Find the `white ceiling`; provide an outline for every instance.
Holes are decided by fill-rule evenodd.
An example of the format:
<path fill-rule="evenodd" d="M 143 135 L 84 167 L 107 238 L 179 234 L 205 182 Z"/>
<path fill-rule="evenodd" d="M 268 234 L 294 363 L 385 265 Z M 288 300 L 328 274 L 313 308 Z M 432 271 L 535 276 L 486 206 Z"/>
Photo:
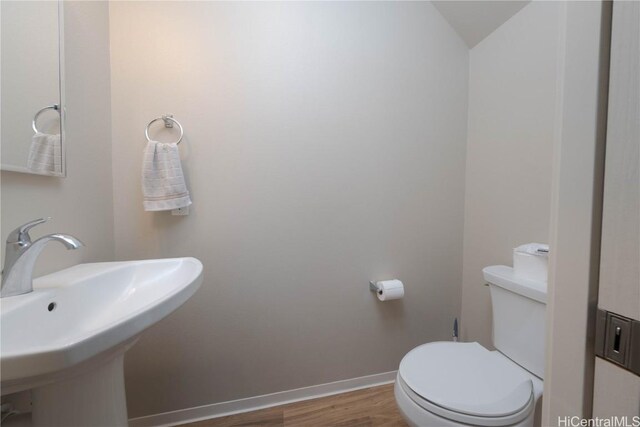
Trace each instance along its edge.
<path fill-rule="evenodd" d="M 444 1 L 432 1 L 433 4 L 467 44 L 471 49 L 492 32 L 514 15 L 521 9 L 528 4 L 530 0 L 492 1 L 485 0 L 463 1 L 446 0 Z"/>

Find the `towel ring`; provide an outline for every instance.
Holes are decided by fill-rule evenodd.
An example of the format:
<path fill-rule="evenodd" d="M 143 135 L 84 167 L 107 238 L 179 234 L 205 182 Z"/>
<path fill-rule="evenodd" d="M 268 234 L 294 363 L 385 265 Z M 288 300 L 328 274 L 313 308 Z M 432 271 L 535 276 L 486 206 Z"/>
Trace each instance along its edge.
<path fill-rule="evenodd" d="M 52 104 L 54 105 L 47 106 L 37 111 L 33 118 L 32 123 L 32 128 L 35 133 L 42 133 L 38 130 L 37 125 L 37 121 L 40 115 L 47 110 L 51 109 L 57 111 L 59 111 L 60 108 L 58 104 Z"/>
<path fill-rule="evenodd" d="M 145 129 L 145 136 L 148 142 L 158 142 L 152 140 L 149 135 L 149 129 L 152 124 L 159 120 L 163 120 L 166 128 L 172 128 L 174 123 L 177 125 L 180 131 L 180 135 L 178 140 L 174 143 L 178 144 L 182 141 L 184 133 L 182 125 L 170 115 L 164 115 L 154 119 L 150 121 L 147 125 Z"/>

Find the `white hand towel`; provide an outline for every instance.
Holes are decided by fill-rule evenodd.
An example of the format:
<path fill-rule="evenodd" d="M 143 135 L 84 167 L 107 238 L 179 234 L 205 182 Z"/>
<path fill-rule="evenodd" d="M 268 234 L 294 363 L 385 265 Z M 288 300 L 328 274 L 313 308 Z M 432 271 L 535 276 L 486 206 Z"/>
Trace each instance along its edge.
<path fill-rule="evenodd" d="M 192 204 L 186 185 L 181 165 L 177 143 L 163 143 L 152 141 L 147 143 L 143 157 L 143 193 L 144 199 L 143 203 L 145 211 L 154 211 L 171 210 L 188 206 Z"/>
<path fill-rule="evenodd" d="M 60 174 L 62 171 L 61 160 L 62 162 L 60 135 L 48 134 L 38 132 L 33 135 L 27 162 L 27 168 L 36 172 L 52 174 Z"/>

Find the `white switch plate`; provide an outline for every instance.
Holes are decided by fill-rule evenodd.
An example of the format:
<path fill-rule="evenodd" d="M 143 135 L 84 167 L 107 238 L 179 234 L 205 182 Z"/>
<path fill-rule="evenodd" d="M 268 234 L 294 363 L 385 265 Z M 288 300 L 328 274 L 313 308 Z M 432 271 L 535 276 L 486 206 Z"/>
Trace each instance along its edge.
<path fill-rule="evenodd" d="M 174 216 L 185 216 L 189 215 L 189 206 L 186 206 L 186 207 L 174 209 L 170 213 Z"/>

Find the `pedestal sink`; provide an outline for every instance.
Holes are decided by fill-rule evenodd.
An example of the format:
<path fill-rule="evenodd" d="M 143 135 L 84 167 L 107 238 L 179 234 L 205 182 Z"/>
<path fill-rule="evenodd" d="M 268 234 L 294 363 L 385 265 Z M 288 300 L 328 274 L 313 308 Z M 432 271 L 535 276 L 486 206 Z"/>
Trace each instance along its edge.
<path fill-rule="evenodd" d="M 124 353 L 133 345 L 144 330 L 169 314 L 190 298 L 202 283 L 202 263 L 194 258 L 176 258 L 170 259 L 82 264 L 34 280 L 32 293 L 0 299 L 1 357 L 1 390 L 3 395 L 31 389 L 33 402 L 32 422 L 34 426 L 125 426 L 127 422 L 123 369 Z"/>

